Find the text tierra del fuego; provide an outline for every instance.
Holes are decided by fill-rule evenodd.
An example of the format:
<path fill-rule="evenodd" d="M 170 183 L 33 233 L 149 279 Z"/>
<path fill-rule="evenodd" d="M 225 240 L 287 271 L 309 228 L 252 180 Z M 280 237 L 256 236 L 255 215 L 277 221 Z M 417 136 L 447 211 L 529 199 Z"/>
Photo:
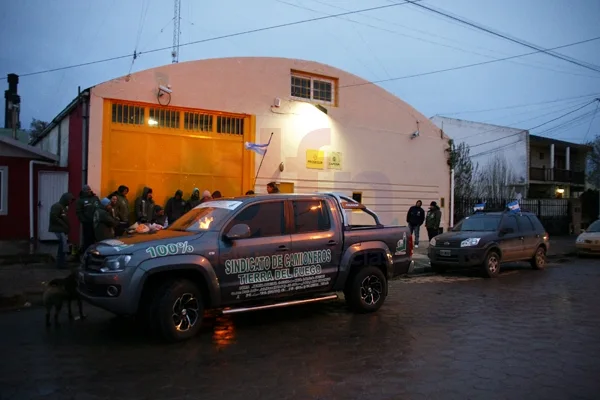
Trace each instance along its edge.
<path fill-rule="evenodd" d="M 238 274 L 240 285 L 244 285 L 286 279 L 317 275 L 321 273 L 321 263 L 327 263 L 331 262 L 331 250 L 327 249 L 293 253 L 282 255 L 261 256 L 237 259 L 233 259 L 225 261 L 225 272 L 227 275 Z"/>

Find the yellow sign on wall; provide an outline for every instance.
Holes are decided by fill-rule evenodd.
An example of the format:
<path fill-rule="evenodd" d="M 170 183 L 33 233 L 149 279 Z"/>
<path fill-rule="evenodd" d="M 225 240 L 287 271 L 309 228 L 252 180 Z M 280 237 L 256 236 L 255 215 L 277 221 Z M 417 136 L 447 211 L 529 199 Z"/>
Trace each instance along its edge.
<path fill-rule="evenodd" d="M 325 155 L 324 151 L 318 150 L 306 150 L 306 168 L 311 169 L 318 169 L 323 170 L 325 163 Z"/>
<path fill-rule="evenodd" d="M 328 169 L 339 170 L 343 169 L 342 168 L 342 153 L 340 152 L 329 152 L 328 157 Z"/>

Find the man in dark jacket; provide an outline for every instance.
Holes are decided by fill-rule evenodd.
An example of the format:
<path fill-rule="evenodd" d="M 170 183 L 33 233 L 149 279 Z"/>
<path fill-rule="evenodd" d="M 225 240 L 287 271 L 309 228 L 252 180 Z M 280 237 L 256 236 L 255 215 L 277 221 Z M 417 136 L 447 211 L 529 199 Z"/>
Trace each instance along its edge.
<path fill-rule="evenodd" d="M 425 219 L 425 212 L 422 207 L 422 201 L 418 200 L 415 206 L 410 207 L 407 214 L 406 221 L 408 224 L 411 234 L 415 236 L 414 247 L 419 248 L 420 229 Z"/>
<path fill-rule="evenodd" d="M 66 254 L 68 251 L 67 240 L 67 236 L 70 232 L 70 225 L 67 214 L 69 205 L 73 203 L 75 197 L 70 193 L 64 193 L 61 197 L 59 201 L 51 206 L 49 216 L 49 232 L 55 233 L 58 240 L 57 260 L 57 268 L 66 268 Z"/>
<path fill-rule="evenodd" d="M 90 186 L 84 185 L 80 193 L 80 196 L 76 204 L 76 214 L 82 226 L 83 240 L 83 245 L 81 251 L 83 254 L 87 249 L 87 248 L 95 242 L 93 220 L 95 209 L 99 206 L 100 202 L 99 198 L 94 194 Z"/>
<path fill-rule="evenodd" d="M 154 223 L 163 227 L 165 226 L 167 216 L 166 216 L 164 211 L 160 205 L 155 205 L 153 211 L 153 216 L 152 223 Z"/>
<path fill-rule="evenodd" d="M 165 208 L 165 213 L 167 217 L 169 226 L 175 222 L 175 221 L 185 214 L 186 210 L 186 203 L 183 199 L 183 194 L 182 190 L 177 190 L 174 197 L 170 198 L 167 202 Z"/>
<path fill-rule="evenodd" d="M 119 224 L 118 220 L 112 216 L 111 210 L 112 208 L 110 199 L 104 198 L 101 202 L 100 206 L 95 210 L 94 217 L 94 228 L 96 240 L 100 241 L 108 239 L 113 239 L 115 236 L 115 229 Z"/>
<path fill-rule="evenodd" d="M 117 196 L 117 202 L 114 208 L 114 214 L 121 224 L 125 227 L 129 226 L 130 215 L 129 204 L 127 197 L 126 197 L 129 192 L 129 187 L 122 185 L 114 192 L 108 197 L 109 199 L 113 196 Z"/>
<path fill-rule="evenodd" d="M 144 187 L 143 191 L 141 196 L 136 199 L 135 204 L 136 221 L 139 223 L 149 223 L 152 221 L 153 217 L 154 206 L 155 204 L 152 198 L 152 189 L 148 187 Z"/>
<path fill-rule="evenodd" d="M 432 201 L 428 210 L 425 223 L 428 234 L 429 240 L 430 240 L 439 234 L 439 230 L 441 221 L 441 213 L 440 208 L 435 201 Z"/>
<path fill-rule="evenodd" d="M 202 200 L 200 197 L 200 192 L 198 188 L 194 188 L 192 194 L 190 198 L 187 202 L 187 211 L 188 211 L 194 208 L 202 202 Z"/>

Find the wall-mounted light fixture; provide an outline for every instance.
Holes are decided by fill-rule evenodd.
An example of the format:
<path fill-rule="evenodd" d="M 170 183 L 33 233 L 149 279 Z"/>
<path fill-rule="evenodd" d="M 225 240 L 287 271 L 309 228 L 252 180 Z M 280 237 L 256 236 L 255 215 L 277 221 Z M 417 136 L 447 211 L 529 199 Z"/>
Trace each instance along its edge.
<path fill-rule="evenodd" d="M 273 107 L 278 108 L 281 106 L 281 99 L 279 98 L 275 98 L 274 100 Z"/>
<path fill-rule="evenodd" d="M 419 125 L 419 121 L 417 121 L 417 130 L 412 133 L 410 137 L 411 139 L 411 140 L 416 138 L 420 136 Z"/>
<path fill-rule="evenodd" d="M 328 109 L 323 106 L 319 104 L 315 104 L 315 107 L 321 111 L 322 112 L 326 114 L 328 114 Z"/>
<path fill-rule="evenodd" d="M 566 189 L 561 188 L 557 188 L 556 191 L 556 193 L 560 194 L 564 194 L 565 190 Z"/>

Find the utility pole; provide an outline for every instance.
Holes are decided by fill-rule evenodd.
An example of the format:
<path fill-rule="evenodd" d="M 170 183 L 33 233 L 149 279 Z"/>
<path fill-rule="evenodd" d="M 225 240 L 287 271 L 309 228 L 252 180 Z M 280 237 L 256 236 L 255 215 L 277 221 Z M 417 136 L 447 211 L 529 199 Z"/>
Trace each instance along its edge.
<path fill-rule="evenodd" d="M 181 6 L 181 0 L 174 0 L 174 21 L 173 19 L 174 25 L 173 37 L 172 58 L 172 63 L 178 63 L 179 58 L 180 36 L 180 24 L 181 16 L 180 18 Z"/>

